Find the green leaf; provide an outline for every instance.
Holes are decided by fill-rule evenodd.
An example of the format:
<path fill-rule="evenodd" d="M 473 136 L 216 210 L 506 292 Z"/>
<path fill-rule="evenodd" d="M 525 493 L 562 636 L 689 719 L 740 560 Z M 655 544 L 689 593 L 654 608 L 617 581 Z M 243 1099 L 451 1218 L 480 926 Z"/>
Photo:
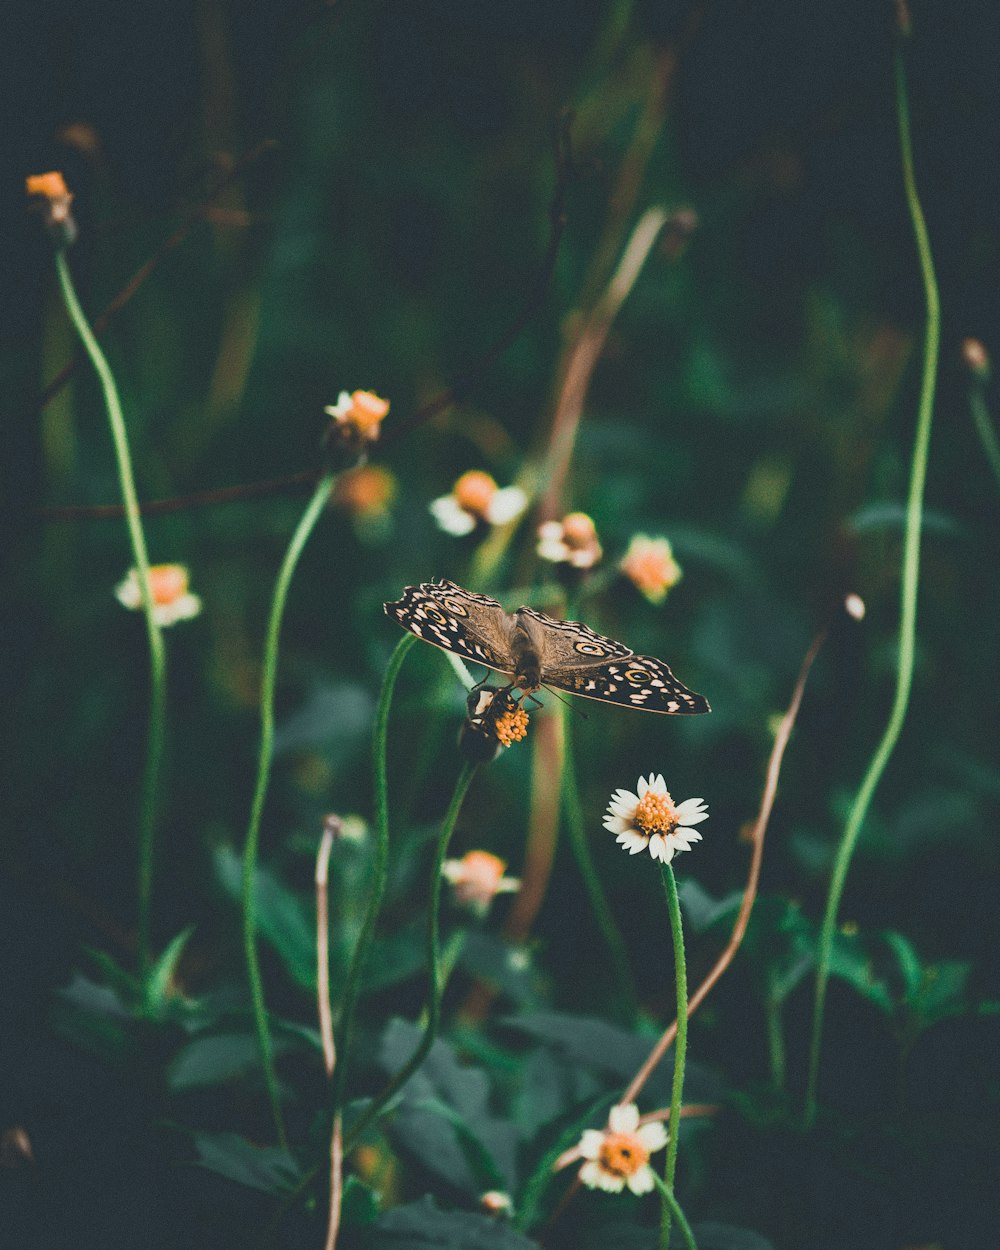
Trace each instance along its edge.
<path fill-rule="evenodd" d="M 924 971 L 918 953 L 908 939 L 898 932 L 886 930 L 880 936 L 893 955 L 903 984 L 904 996 L 908 1001 L 914 998 L 919 991 L 924 978 Z"/>
<path fill-rule="evenodd" d="M 241 1078 L 260 1066 L 259 1042 L 254 1034 L 229 1034 L 201 1036 L 186 1044 L 174 1057 L 167 1068 L 166 1077 L 168 1087 L 176 1092 L 215 1085 Z M 271 1043 L 276 1054 L 288 1049 L 290 1042 L 276 1035 Z"/>
<path fill-rule="evenodd" d="M 473 974 L 495 986 L 521 1006 L 534 1005 L 538 1000 L 538 974 L 523 946 L 514 947 L 493 934 L 470 928 L 466 933 L 460 959 L 461 965 Z"/>
<path fill-rule="evenodd" d="M 486 1188 L 496 1188 L 498 1175 L 506 1188 L 514 1187 L 516 1136 L 514 1126 L 493 1116 L 488 1109 L 490 1087 L 484 1071 L 461 1064 L 450 1045 L 437 1038 L 422 1066 L 414 1073 L 403 1088 L 392 1122 L 392 1134 L 426 1166 L 472 1195 L 480 1193 Z M 422 1036 L 422 1028 L 398 1018 L 391 1021 L 381 1037 L 378 1061 L 387 1073 L 394 1073 L 406 1063 Z M 437 1104 L 442 1104 L 452 1114 L 446 1118 Z M 456 1127 L 456 1117 L 465 1126 L 462 1133 Z"/>
<path fill-rule="evenodd" d="M 579 1250 L 657 1250 L 659 1239 L 657 1230 L 622 1221 L 591 1230 L 585 1237 Z M 693 1224 L 692 1229 L 698 1250 L 774 1250 L 772 1242 L 757 1233 L 740 1227 L 711 1222 Z M 675 1227 L 671 1236 L 671 1248 L 680 1247 L 685 1244 Z"/>
<path fill-rule="evenodd" d="M 144 987 L 144 1003 L 147 1012 L 155 1018 L 160 1018 L 169 1008 L 171 1004 L 178 996 L 174 986 L 175 972 L 186 945 L 194 931 L 194 926 L 189 926 L 174 938 L 149 970 Z"/>
<path fill-rule="evenodd" d="M 885 983 L 877 977 L 870 957 L 864 948 L 860 935 L 837 931 L 831 951 L 830 974 L 847 982 L 862 996 L 887 1014 L 893 1014 L 897 1006 Z"/>
<path fill-rule="evenodd" d="M 441 1211 L 429 1195 L 418 1202 L 396 1208 L 381 1215 L 371 1230 L 370 1250 L 537 1250 L 537 1243 L 514 1231 L 510 1225 L 495 1218 L 464 1211 Z"/>
<path fill-rule="evenodd" d="M 678 893 L 684 917 L 695 934 L 702 934 L 723 920 L 735 917 L 743 897 L 742 891 L 733 892 L 720 899 L 713 897 L 695 880 L 689 877 L 684 879 L 678 886 Z"/>
<path fill-rule="evenodd" d="M 288 1151 L 279 1147 L 257 1147 L 238 1134 L 197 1132 L 192 1135 L 198 1154 L 196 1164 L 246 1186 L 269 1193 L 287 1192 L 293 1189 L 302 1176 L 301 1168 Z"/>
<path fill-rule="evenodd" d="M 288 974 L 302 988 L 314 993 L 316 982 L 316 941 L 314 911 L 312 901 L 308 904 L 266 868 L 258 868 L 255 873 L 255 889 L 257 922 L 260 933 L 277 952 Z M 215 856 L 216 873 L 222 887 L 233 902 L 240 903 L 242 890 L 242 859 L 230 847 L 222 846 L 217 849 Z"/>

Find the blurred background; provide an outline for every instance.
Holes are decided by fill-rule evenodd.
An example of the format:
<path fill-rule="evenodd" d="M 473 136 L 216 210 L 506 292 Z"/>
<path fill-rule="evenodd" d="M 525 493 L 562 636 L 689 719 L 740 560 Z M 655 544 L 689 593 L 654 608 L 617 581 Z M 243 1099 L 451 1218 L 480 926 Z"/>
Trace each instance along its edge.
<path fill-rule="evenodd" d="M 759 1093 L 776 1076 L 763 985 L 822 911 L 832 854 L 893 697 L 899 605 L 898 565 L 921 365 L 924 299 L 900 170 L 893 94 L 891 5 L 564 0 L 234 5 L 206 0 L 169 5 L 17 4 L 0 55 L 5 93 L 2 330 L 5 560 L 2 951 L 3 1125 L 26 1124 L 37 1157 L 74 1165 L 17 1192 L 26 1238 L 79 1227 L 165 1245 L 206 1219 L 206 1182 L 167 1166 L 175 1146 L 148 1126 L 178 1113 L 158 1100 L 160 1054 L 110 1064 L 56 1027 L 51 1003 L 92 948 L 134 958 L 135 821 L 149 687 L 143 626 L 111 593 L 131 562 L 123 521 L 44 511 L 117 503 L 117 476 L 99 389 L 88 365 L 46 392 L 75 351 L 43 230 L 22 199 L 25 175 L 62 169 L 81 233 L 69 257 L 85 309 L 95 317 L 176 229 L 184 231 L 102 334 L 125 404 L 141 499 L 168 498 L 316 469 L 326 406 L 345 388 L 387 396 L 385 499 L 335 502 L 313 535 L 294 582 L 283 632 L 275 767 L 263 831 L 262 858 L 307 900 L 315 845 L 327 810 L 372 817 L 368 759 L 373 703 L 398 630 L 381 609 L 407 585 L 444 576 L 468 584 L 477 541 L 442 534 L 427 507 L 471 467 L 509 483 L 545 449 L 565 347 L 602 290 L 644 208 L 691 209 L 698 228 L 654 250 L 614 324 L 591 383 L 562 505 L 593 516 L 607 559 L 585 603 L 588 624 L 666 662 L 714 708 L 691 722 L 587 705 L 573 732 L 596 862 L 630 951 L 644 1009 L 663 1020 L 671 1008 L 666 926 L 656 874 L 618 852 L 599 824 L 612 790 L 661 771 L 674 796 L 704 795 L 712 813 L 703 844 L 677 868 L 714 899 L 740 888 L 772 734 L 808 645 L 848 590 L 865 598 L 863 623 L 838 615 L 807 691 L 769 830 L 757 937 L 692 1026 L 692 1055 L 722 1073 L 737 1106 L 701 1150 L 695 1205 L 789 1246 L 983 1247 L 1000 1090 L 997 717 L 998 487 L 972 421 L 964 339 L 1000 346 L 999 14 L 994 3 L 914 2 L 908 58 L 917 175 L 942 294 L 942 352 L 926 497 L 915 682 L 908 720 L 863 832 L 841 913 L 867 941 L 864 975 L 888 997 L 832 982 L 820 1095 L 838 1124 L 835 1142 L 807 1149 Z M 188 564 L 204 613 L 169 633 L 171 731 L 153 907 L 156 946 L 195 924 L 185 969 L 191 991 L 242 977 L 238 913 L 218 866 L 243 844 L 257 744 L 260 661 L 272 583 L 307 494 L 292 488 L 149 518 L 151 558 Z M 400 680 L 389 773 L 411 831 L 439 818 L 451 789 L 463 692 L 439 653 L 420 647 Z M 600 1017 L 616 990 L 569 853 L 563 849 L 534 933 L 548 1003 Z M 528 813 L 530 750 L 516 746 L 475 782 L 455 846 L 488 846 L 520 870 Z M 669 536 L 685 575 L 661 607 L 648 604 L 614 569 L 635 532 Z M 784 1093 L 802 1097 L 812 981 L 802 974 L 782 1003 Z M 526 522 L 484 592 L 526 594 L 543 579 Z M 945 998 L 924 1010 L 906 998 L 887 931 L 902 935 Z M 274 960 L 267 981 L 279 1011 L 310 1020 L 310 1000 Z M 459 379 L 459 402 L 395 439 L 390 431 Z M 403 876 L 393 914 L 401 929 L 418 914 L 420 888 Z M 692 978 L 707 970 L 722 941 L 694 939 Z M 416 1017 L 420 983 L 397 986 L 393 1010 Z M 566 219 L 549 269 L 555 195 Z M 520 323 L 515 341 L 483 365 L 497 339 Z"/>

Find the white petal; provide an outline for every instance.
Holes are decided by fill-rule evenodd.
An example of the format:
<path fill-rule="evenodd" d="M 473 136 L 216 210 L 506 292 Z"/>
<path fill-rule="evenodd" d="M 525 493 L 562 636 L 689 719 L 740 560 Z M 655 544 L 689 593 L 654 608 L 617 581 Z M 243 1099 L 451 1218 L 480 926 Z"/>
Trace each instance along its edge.
<path fill-rule="evenodd" d="M 442 876 L 447 880 L 452 883 L 461 878 L 464 871 L 461 861 L 457 859 L 446 859 L 443 863 L 441 868 Z"/>
<path fill-rule="evenodd" d="M 645 850 L 648 844 L 648 840 L 646 836 L 633 831 L 626 831 L 619 835 L 616 840 L 621 845 L 633 855 L 641 852 Z"/>
<path fill-rule="evenodd" d="M 690 843 L 698 842 L 702 840 L 702 835 L 697 830 L 681 827 L 673 831 L 672 837 L 677 840 L 679 844 L 684 842 L 686 850 Z"/>
<path fill-rule="evenodd" d="M 636 1131 L 639 1120 L 639 1112 L 635 1103 L 613 1106 L 609 1112 L 608 1121 L 609 1127 L 614 1133 L 632 1134 Z"/>
<path fill-rule="evenodd" d="M 609 802 L 609 810 L 618 815 L 625 815 L 634 812 L 640 801 L 639 795 L 629 791 L 619 789 Z"/>
<path fill-rule="evenodd" d="M 628 1179 L 628 1187 L 633 1194 L 640 1195 L 651 1191 L 655 1184 L 652 1171 L 649 1165 L 645 1164 L 638 1168 Z"/>
<path fill-rule="evenodd" d="M 439 527 L 447 533 L 453 536 L 463 536 L 472 532 L 476 524 L 476 518 L 462 508 L 451 494 L 432 501 L 429 507 Z"/>
<path fill-rule="evenodd" d="M 524 512 L 528 502 L 528 498 L 525 492 L 518 487 L 513 486 L 496 490 L 486 510 L 486 519 L 492 524 L 497 525 L 504 524 L 513 520 Z"/>
<path fill-rule="evenodd" d="M 651 785 L 654 779 L 653 775 L 651 774 L 648 782 L 644 777 L 640 776 L 637 787 L 637 791 L 639 799 L 643 797 Z"/>
<path fill-rule="evenodd" d="M 543 540 L 538 543 L 536 550 L 539 557 L 548 561 L 556 563 L 562 562 L 566 559 L 568 548 L 562 543 L 549 540 Z"/>
<path fill-rule="evenodd" d="M 665 795 L 668 793 L 664 778 L 662 774 L 652 775 L 651 773 L 649 781 L 649 788 L 655 793 Z"/>
<path fill-rule="evenodd" d="M 623 816 L 606 816 L 603 822 L 603 827 L 613 833 L 620 834 L 628 831 L 631 827 L 631 822 Z"/>
<path fill-rule="evenodd" d="M 588 1128 L 582 1135 L 577 1149 L 583 1159 L 597 1159 L 603 1146 L 605 1134 L 600 1131 Z"/>
<path fill-rule="evenodd" d="M 675 809 L 678 820 L 685 824 L 696 824 L 708 818 L 708 812 L 699 806 L 701 800 L 688 799 L 678 805 Z"/>
<path fill-rule="evenodd" d="M 624 1187 L 624 1179 L 600 1167 L 600 1175 L 597 1182 L 599 1187 L 604 1190 L 611 1193 L 616 1193 L 621 1192 Z"/>
<path fill-rule="evenodd" d="M 674 852 L 674 848 L 670 845 L 668 840 L 661 835 L 657 834 L 651 838 L 649 847 L 650 853 L 654 860 L 658 860 L 666 864 L 671 862 Z"/>
<path fill-rule="evenodd" d="M 589 1188 L 595 1188 L 602 1187 L 603 1170 L 595 1159 L 584 1164 L 581 1168 L 578 1175 L 581 1182 Z"/>
<path fill-rule="evenodd" d="M 153 616 L 156 623 L 162 627 L 168 627 L 179 621 L 193 618 L 199 614 L 201 609 L 201 601 L 199 597 L 189 593 L 180 596 L 170 603 L 156 604 L 153 609 Z"/>
<path fill-rule="evenodd" d="M 667 1144 L 668 1135 L 663 1123 L 659 1121 L 652 1121 L 639 1126 L 636 1134 L 644 1146 L 651 1154 L 663 1148 Z"/>
<path fill-rule="evenodd" d="M 548 521 L 539 526 L 537 533 L 538 538 L 544 542 L 561 541 L 562 535 L 562 526 L 560 522 L 556 521 Z"/>
<path fill-rule="evenodd" d="M 502 893 L 517 892 L 521 886 L 521 879 L 505 876 L 498 882 L 495 892 Z"/>

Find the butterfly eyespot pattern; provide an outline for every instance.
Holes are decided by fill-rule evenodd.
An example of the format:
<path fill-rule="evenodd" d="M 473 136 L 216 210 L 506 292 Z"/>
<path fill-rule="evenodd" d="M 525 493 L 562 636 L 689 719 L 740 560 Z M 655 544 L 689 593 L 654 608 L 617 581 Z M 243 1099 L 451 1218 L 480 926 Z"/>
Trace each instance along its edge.
<path fill-rule="evenodd" d="M 624 644 L 596 633 L 583 623 L 556 619 L 526 606 L 509 615 L 496 599 L 466 590 L 452 581 L 443 580 L 404 588 L 401 599 L 383 605 L 387 614 L 420 639 L 471 662 L 504 674 L 527 695 L 543 685 L 579 696 L 635 709 L 666 714 L 699 714 L 711 711 L 707 699 L 682 684 L 665 664 L 651 656 L 638 656 Z"/>

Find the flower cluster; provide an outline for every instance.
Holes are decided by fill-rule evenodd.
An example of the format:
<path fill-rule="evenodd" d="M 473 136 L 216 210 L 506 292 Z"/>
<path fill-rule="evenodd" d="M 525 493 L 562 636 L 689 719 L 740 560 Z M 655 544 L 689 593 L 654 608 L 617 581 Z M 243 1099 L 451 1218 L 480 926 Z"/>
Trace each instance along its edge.
<path fill-rule="evenodd" d="M 537 554 L 543 559 L 553 563 L 564 563 L 577 570 L 586 570 L 591 568 L 601 559 L 603 552 L 593 520 L 583 512 L 569 513 L 562 521 L 549 521 L 540 526 L 538 532 Z"/>
<path fill-rule="evenodd" d="M 168 627 L 179 621 L 189 619 L 198 615 L 201 609 L 201 599 L 189 591 L 189 573 L 185 566 L 178 564 L 162 564 L 149 567 L 149 580 L 153 603 L 153 618 L 159 627 Z M 139 610 L 143 607 L 142 590 L 138 569 L 132 568 L 115 590 L 115 595 L 123 606 L 131 610 Z"/>
<path fill-rule="evenodd" d="M 529 498 L 521 488 L 514 486 L 500 488 L 491 475 L 480 470 L 470 470 L 460 476 L 455 483 L 451 493 L 433 500 L 429 506 L 438 525 L 444 532 L 457 537 L 468 535 L 481 526 L 499 526 L 513 521 L 523 513 Z"/>
<path fill-rule="evenodd" d="M 342 390 L 336 404 L 328 406 L 323 411 L 333 419 L 332 429 L 341 442 L 353 448 L 363 450 L 379 438 L 382 422 L 388 413 L 390 406 L 389 402 L 370 391 L 356 390 L 352 394 Z"/>
<path fill-rule="evenodd" d="M 467 698 L 467 714 L 459 735 L 459 744 L 465 755 L 475 763 L 486 763 L 496 758 L 502 747 L 507 747 L 526 738 L 529 717 L 508 689 L 487 685 L 473 690 Z"/>
<path fill-rule="evenodd" d="M 708 814 L 702 798 L 692 798 L 675 805 L 666 787 L 663 776 L 651 774 L 648 779 L 640 777 L 636 793 L 619 788 L 612 797 L 603 823 L 605 828 L 617 835 L 616 841 L 633 855 L 648 849 L 653 859 L 669 864 L 675 853 L 691 849 L 693 843 L 701 840 L 701 834 L 691 827 L 707 819 Z"/>
<path fill-rule="evenodd" d="M 40 212 L 47 230 L 58 247 L 67 247 L 75 241 L 77 234 L 77 227 L 71 211 L 73 193 L 69 191 L 61 172 L 53 171 L 42 174 L 29 176 L 26 180 L 26 192 L 32 201 L 32 206 Z"/>
<path fill-rule="evenodd" d="M 626 552 L 619 565 L 621 571 L 647 600 L 654 604 L 662 603 L 670 589 L 681 579 L 682 571 L 674 557 L 670 541 L 664 537 L 652 538 L 644 534 L 636 534 L 632 539 Z"/>

